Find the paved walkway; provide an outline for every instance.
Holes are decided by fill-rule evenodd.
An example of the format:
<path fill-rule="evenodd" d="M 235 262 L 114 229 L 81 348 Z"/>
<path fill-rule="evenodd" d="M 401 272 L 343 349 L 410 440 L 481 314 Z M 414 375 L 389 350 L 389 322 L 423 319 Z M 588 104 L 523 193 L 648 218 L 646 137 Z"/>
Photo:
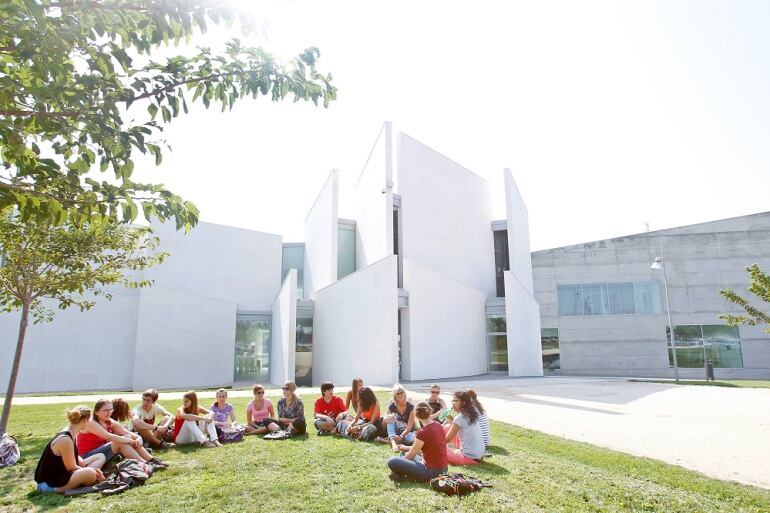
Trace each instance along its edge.
<path fill-rule="evenodd" d="M 653 458 L 694 470 L 715 478 L 734 481 L 770 489 L 770 389 L 761 389 L 689 386 L 632 382 L 623 379 L 595 378 L 546 377 L 512 379 L 508 378 L 454 381 L 440 381 L 444 398 L 449 399 L 452 390 L 473 387 L 493 419 L 635 455 Z M 409 383 L 408 388 L 414 397 L 426 396 L 430 383 Z"/>

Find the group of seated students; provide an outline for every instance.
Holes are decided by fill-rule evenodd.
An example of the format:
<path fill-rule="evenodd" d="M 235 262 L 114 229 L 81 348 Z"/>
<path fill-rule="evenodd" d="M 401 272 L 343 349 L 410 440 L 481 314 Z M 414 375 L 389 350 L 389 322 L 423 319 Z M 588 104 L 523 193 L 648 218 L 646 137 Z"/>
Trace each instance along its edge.
<path fill-rule="evenodd" d="M 173 415 L 159 404 L 157 390 L 149 389 L 142 394 L 142 403 L 131 410 L 125 399 L 97 400 L 93 410 L 83 405 L 67 411 L 68 427 L 55 435 L 44 448 L 34 475 L 39 492 L 62 492 L 95 483 L 105 479 L 100 469 L 116 455 L 137 460 L 156 470 L 167 468 L 167 464 L 151 454 L 151 449 L 170 449 L 179 444 L 197 444 L 207 448 L 219 447 L 223 431 L 237 424 L 233 406 L 227 402 L 227 390 L 218 389 L 214 403 L 207 409 L 199 405 L 197 394 L 192 391 L 184 393 L 182 403 Z M 328 381 L 321 385 L 321 396 L 314 403 L 314 427 L 319 435 L 337 435 L 351 439 L 389 443 L 394 451 L 402 454 L 388 459 L 392 479 L 425 482 L 447 470 L 447 465 L 471 465 L 481 462 L 489 441 L 488 417 L 473 390 L 455 392 L 449 409 L 441 397 L 439 385 L 433 385 L 426 400 L 413 404 L 400 384 L 394 386 L 391 400 L 384 415 L 373 391 L 356 377 L 344 401 L 334 394 L 334 385 Z M 286 436 L 303 435 L 307 430 L 303 402 L 296 394 L 296 383 L 289 381 L 282 386 L 283 397 L 277 402 L 277 413 L 261 384 L 253 387 L 254 398 L 246 407 L 246 425 L 241 428 L 246 435 L 268 435 L 282 430 Z"/>

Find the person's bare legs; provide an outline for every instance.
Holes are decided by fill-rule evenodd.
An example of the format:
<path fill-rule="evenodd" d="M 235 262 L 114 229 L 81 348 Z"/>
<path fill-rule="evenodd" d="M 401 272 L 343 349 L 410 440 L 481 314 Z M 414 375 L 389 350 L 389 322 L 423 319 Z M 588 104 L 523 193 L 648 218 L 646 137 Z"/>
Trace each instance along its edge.
<path fill-rule="evenodd" d="M 158 448 L 162 445 L 162 440 L 158 438 L 153 430 L 141 430 L 137 432 L 142 438 L 142 439 L 148 443 L 154 448 Z"/>
<path fill-rule="evenodd" d="M 62 493 L 65 491 L 77 488 L 83 486 L 89 486 L 95 484 L 98 478 L 97 470 L 94 468 L 86 467 L 84 468 L 80 468 L 74 471 L 67 484 L 56 489 L 57 493 Z"/>
<path fill-rule="evenodd" d="M 146 462 L 153 458 L 142 446 L 137 450 L 129 444 L 120 444 L 113 442 L 112 445 L 113 453 L 120 454 L 127 459 L 133 459 Z"/>
<path fill-rule="evenodd" d="M 106 462 L 106 457 L 103 453 L 99 453 L 91 456 L 87 458 L 83 459 L 84 464 L 89 468 L 98 469 L 102 468 Z"/>

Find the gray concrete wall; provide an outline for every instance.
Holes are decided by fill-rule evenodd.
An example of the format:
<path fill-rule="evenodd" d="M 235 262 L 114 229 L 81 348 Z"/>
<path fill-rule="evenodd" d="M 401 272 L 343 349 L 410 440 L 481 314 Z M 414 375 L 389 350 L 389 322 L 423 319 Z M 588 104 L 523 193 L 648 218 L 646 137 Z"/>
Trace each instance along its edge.
<path fill-rule="evenodd" d="M 723 324 L 717 315 L 738 310 L 721 297 L 718 290 L 729 287 L 744 294 L 748 285 L 747 266 L 756 263 L 765 269 L 770 269 L 770 212 L 759 214 L 552 249 L 532 253 L 535 296 L 540 304 L 542 328 L 559 328 L 562 374 L 582 375 L 673 376 L 668 364 L 666 346 L 666 315 L 662 272 L 650 269 L 650 263 L 660 253 L 658 244 L 662 243 L 666 261 L 673 324 Z M 558 316 L 557 285 L 582 283 L 644 281 L 660 280 L 663 311 L 658 315 L 618 315 Z M 717 378 L 770 378 L 770 336 L 759 327 L 740 327 L 744 369 L 716 369 Z M 703 369 L 682 369 L 682 377 L 702 377 Z"/>

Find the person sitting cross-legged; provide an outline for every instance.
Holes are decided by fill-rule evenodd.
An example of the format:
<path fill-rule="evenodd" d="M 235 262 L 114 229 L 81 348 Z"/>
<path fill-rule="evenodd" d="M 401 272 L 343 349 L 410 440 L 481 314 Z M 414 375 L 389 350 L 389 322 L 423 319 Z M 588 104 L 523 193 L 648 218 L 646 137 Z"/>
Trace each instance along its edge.
<path fill-rule="evenodd" d="M 446 436 L 445 440 L 448 445 L 447 452 L 449 463 L 453 465 L 471 465 L 480 463 L 485 453 L 485 448 L 480 427 L 478 420 L 479 414 L 470 396 L 464 391 L 454 392 L 452 403 L 453 410 L 457 413 L 449 426 L 445 426 Z"/>
<path fill-rule="evenodd" d="M 315 401 L 314 408 L 314 425 L 318 435 L 331 434 L 336 433 L 336 424 L 346 416 L 347 410 L 343 401 L 340 397 L 334 395 L 334 384 L 330 382 L 324 382 L 321 386 L 321 390 L 322 396 Z"/>
<path fill-rule="evenodd" d="M 440 418 L 447 410 L 446 402 L 440 397 L 441 390 L 439 384 L 433 384 L 430 388 L 430 395 L 426 401 L 432 409 L 431 419 L 436 420 L 440 420 Z"/>
<path fill-rule="evenodd" d="M 296 394 L 296 384 L 292 381 L 288 381 L 283 384 L 282 390 L 284 397 L 279 400 L 277 404 L 278 412 L 278 419 L 276 419 L 280 428 L 286 431 L 291 435 L 303 435 L 306 431 L 306 422 L 304 414 L 304 406 L 302 401 Z M 268 428 L 272 431 L 271 426 L 276 424 L 271 424 Z"/>
<path fill-rule="evenodd" d="M 259 435 L 267 433 L 269 431 L 276 431 L 280 429 L 275 414 L 274 407 L 270 399 L 265 398 L 265 390 L 262 385 L 257 384 L 252 387 L 254 399 L 247 404 L 246 413 L 246 418 L 245 435 L 250 435 L 254 434 Z"/>
<path fill-rule="evenodd" d="M 390 478 L 397 481 L 408 481 L 427 482 L 439 475 L 447 472 L 448 461 L 444 430 L 441 424 L 431 418 L 432 410 L 429 404 L 424 401 L 417 404 L 415 414 L 422 427 L 417 433 L 414 442 L 411 447 L 400 444 L 393 450 L 400 451 L 409 451 L 402 456 L 393 456 L 386 462 L 392 473 Z"/>
<path fill-rule="evenodd" d="M 127 428 L 139 434 L 148 445 L 154 448 L 170 449 L 174 447 L 174 443 L 165 441 L 166 436 L 169 432 L 174 421 L 173 415 L 157 402 L 159 396 L 157 390 L 153 389 L 147 389 L 142 394 L 142 403 L 134 408 L 131 412 L 131 419 Z"/>
<path fill-rule="evenodd" d="M 411 445 L 416 437 L 413 429 L 415 425 L 414 405 L 408 401 L 405 388 L 401 384 L 396 384 L 393 389 L 392 400 L 388 408 L 388 413 L 383 420 L 385 424 L 388 436 L 386 439 L 380 441 L 389 441 L 394 447 L 399 444 Z"/>
<path fill-rule="evenodd" d="M 373 391 L 368 387 L 364 387 L 359 390 L 358 401 L 358 408 L 355 416 L 352 420 L 344 419 L 337 423 L 337 430 L 339 434 L 346 438 L 355 439 L 366 441 L 373 440 L 377 434 L 381 426 L 382 420 L 381 420 L 379 403 Z"/>
<path fill-rule="evenodd" d="M 199 405 L 197 395 L 194 391 L 189 391 L 183 395 L 183 405 L 177 409 L 173 436 L 177 445 L 197 443 L 207 448 L 220 446 L 214 423 L 213 416 L 209 411 Z"/>

